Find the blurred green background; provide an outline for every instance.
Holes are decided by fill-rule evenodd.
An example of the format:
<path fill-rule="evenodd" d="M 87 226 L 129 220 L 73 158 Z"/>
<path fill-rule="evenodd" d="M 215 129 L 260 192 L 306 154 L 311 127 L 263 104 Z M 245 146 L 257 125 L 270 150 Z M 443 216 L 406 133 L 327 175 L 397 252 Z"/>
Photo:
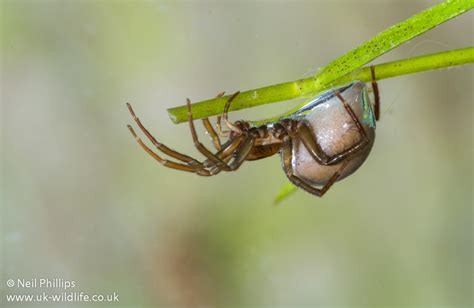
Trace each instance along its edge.
<path fill-rule="evenodd" d="M 165 108 L 184 104 L 186 96 L 195 101 L 209 98 L 222 91 L 244 90 L 310 76 L 324 65 L 393 24 L 437 3 L 433 1 L 336 1 L 262 2 L 244 1 L 189 2 L 84 0 L 80 1 L 1 1 L 1 92 L 2 127 L 1 292 L 22 293 L 29 290 L 4 287 L 7 278 L 59 278 L 76 281 L 75 292 L 119 293 L 120 303 L 59 303 L 57 307 L 462 307 L 472 306 L 473 244 L 472 219 L 473 65 L 400 77 L 381 81 L 382 111 L 374 147 L 368 160 L 354 175 L 337 184 L 321 199 L 300 191 L 275 208 L 271 200 L 286 181 L 277 156 L 262 161 L 245 163 L 239 171 L 206 178 L 163 168 L 139 148 L 125 127 L 131 120 L 124 103 L 131 102 L 144 123 L 162 143 L 198 157 L 186 125 L 172 125 Z M 474 45 L 473 14 L 468 13 L 433 30 L 377 60 L 381 62 Z M 230 114 L 232 120 L 265 118 L 294 107 L 290 102 Z M 26 305 L 6 303 L 3 295 L 0 307 Z M 199 123 L 200 139 L 208 141 Z M 51 303 L 30 305 L 34 307 L 51 307 Z"/>

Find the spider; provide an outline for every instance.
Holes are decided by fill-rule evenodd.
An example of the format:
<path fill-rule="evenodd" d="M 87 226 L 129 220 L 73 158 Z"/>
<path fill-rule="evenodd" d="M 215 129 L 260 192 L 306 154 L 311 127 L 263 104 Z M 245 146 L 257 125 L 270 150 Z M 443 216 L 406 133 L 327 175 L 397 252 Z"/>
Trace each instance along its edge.
<path fill-rule="evenodd" d="M 180 153 L 157 141 L 143 125 L 129 103 L 127 106 L 137 125 L 158 150 L 180 162 L 164 159 L 146 145 L 129 124 L 128 127 L 132 135 L 144 150 L 165 167 L 195 173 L 201 176 L 212 176 L 224 171 L 236 171 L 244 161 L 258 160 L 280 153 L 282 167 L 290 182 L 308 192 L 321 198 L 335 182 L 348 176 L 358 169 L 369 155 L 375 138 L 375 123 L 379 118 L 380 98 L 373 65 L 371 69 L 374 106 L 371 105 L 368 95 L 367 85 L 361 81 L 354 81 L 347 85 L 327 91 L 317 96 L 295 112 L 274 122 L 262 125 L 247 121 L 238 121 L 231 123 L 228 119 L 228 111 L 231 103 L 240 92 L 232 94 L 226 103 L 222 116 L 217 116 L 216 131 L 207 117 L 203 119 L 203 124 L 217 150 L 214 154 L 199 141 L 194 124 L 190 100 L 187 98 L 188 120 L 194 144 L 198 151 L 205 156 L 207 160 L 201 161 Z M 229 130 L 224 133 L 221 128 L 222 117 Z M 223 145 L 219 136 L 229 138 Z M 221 97 L 224 93 L 217 95 Z"/>

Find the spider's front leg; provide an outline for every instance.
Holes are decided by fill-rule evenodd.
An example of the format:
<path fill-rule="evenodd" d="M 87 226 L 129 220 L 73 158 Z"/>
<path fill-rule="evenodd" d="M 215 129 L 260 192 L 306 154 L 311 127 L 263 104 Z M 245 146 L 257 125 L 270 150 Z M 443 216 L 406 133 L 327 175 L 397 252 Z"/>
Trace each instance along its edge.
<path fill-rule="evenodd" d="M 163 158 L 149 148 L 135 132 L 132 127 L 128 125 L 129 130 L 139 145 L 151 156 L 161 164 L 166 167 L 183 171 L 195 173 L 202 176 L 210 176 L 212 175 L 201 162 L 189 156 L 180 153 L 176 151 L 171 149 L 165 145 L 157 141 L 155 137 L 147 130 L 136 115 L 133 109 L 129 103 L 126 104 L 133 118 L 139 127 L 142 131 L 147 137 L 155 146 L 158 150 L 184 163 L 177 163 Z"/>
<path fill-rule="evenodd" d="M 198 165 L 201 163 L 195 164 L 189 164 L 191 163 L 185 164 L 178 163 L 165 159 L 164 159 L 157 154 L 146 145 L 139 136 L 138 136 L 130 125 L 128 125 L 129 130 L 137 142 L 145 151 L 162 165 L 166 167 L 178 170 L 195 173 L 202 176 L 211 176 L 212 174 L 207 170 Z"/>

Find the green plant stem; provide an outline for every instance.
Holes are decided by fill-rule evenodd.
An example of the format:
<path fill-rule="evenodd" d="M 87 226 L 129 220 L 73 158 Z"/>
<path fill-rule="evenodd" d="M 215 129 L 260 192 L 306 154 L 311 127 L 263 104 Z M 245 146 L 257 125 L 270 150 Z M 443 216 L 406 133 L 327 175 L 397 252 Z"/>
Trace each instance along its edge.
<path fill-rule="evenodd" d="M 359 68 L 383 54 L 419 35 L 448 20 L 468 11 L 474 7 L 474 0 L 447 0 L 388 28 L 371 39 L 328 64 L 314 77 L 279 84 L 242 92 L 233 102 L 229 111 L 242 109 L 316 94 L 331 85 L 336 85 L 333 81 Z M 192 105 L 193 115 L 195 119 L 221 114 L 228 97 L 226 96 L 196 103 Z M 168 109 L 169 116 L 175 124 L 187 121 L 187 110 L 186 105 Z M 450 66 L 448 61 L 442 66 L 433 65 L 426 60 L 420 59 L 416 61 L 425 61 L 424 70 Z M 394 73 L 391 77 L 400 75 L 404 72 L 393 69 Z M 407 62 L 404 67 L 409 67 Z"/>
<path fill-rule="evenodd" d="M 415 37 L 463 13 L 468 11 L 474 7 L 474 0 L 447 0 L 423 11 L 403 21 L 388 28 L 374 37 L 353 50 L 338 58 L 324 67 L 322 71 L 317 76 L 317 83 L 323 86 L 344 75 L 351 72 L 387 52 L 393 49 Z"/>
<path fill-rule="evenodd" d="M 425 71 L 449 67 L 466 64 L 474 62 L 474 46 L 460 49 L 436 53 L 417 57 L 380 64 L 375 66 L 376 70 L 376 79 L 378 80 Z M 361 70 L 357 70 L 352 74 L 347 74 L 333 82 L 337 85 L 343 84 L 354 80 L 371 81 L 371 76 L 370 67 L 366 67 Z"/>
<path fill-rule="evenodd" d="M 265 104 L 301 97 L 310 96 L 314 96 L 317 92 L 346 83 L 353 80 L 371 81 L 370 68 L 367 67 L 346 75 L 323 86 L 316 86 L 315 77 L 308 78 L 265 87 L 258 89 L 242 92 L 232 104 L 230 110 L 233 111 Z M 474 46 L 465 48 L 432 54 L 396 61 L 375 65 L 376 78 L 378 80 L 435 69 L 450 67 L 474 62 Z M 206 100 L 192 105 L 193 114 L 193 118 L 197 119 L 211 116 L 221 114 L 228 97 Z M 168 109 L 168 112 L 173 122 L 177 124 L 187 121 L 187 110 L 186 105 Z"/>
<path fill-rule="evenodd" d="M 474 46 L 465 48 L 415 57 L 407 59 L 394 61 L 376 65 L 374 67 L 376 75 L 376 79 L 378 80 L 431 70 L 456 66 L 474 62 Z M 335 80 L 325 87 L 323 89 L 331 88 L 348 83 L 354 80 L 358 80 L 368 82 L 372 80 L 370 66 L 368 66 L 345 75 Z M 301 106 L 298 106 L 284 114 L 277 117 L 260 121 L 256 121 L 255 123 L 261 125 L 266 123 L 275 121 L 282 117 L 286 116 L 298 110 Z"/>
<path fill-rule="evenodd" d="M 268 86 L 257 89 L 241 92 L 232 103 L 229 110 L 230 112 L 242 109 L 255 107 L 260 105 L 278 102 L 304 96 L 313 93 L 317 90 L 314 86 L 315 77 L 310 78 Z M 192 104 L 192 111 L 194 119 L 204 118 L 222 113 L 229 96 L 222 96 L 224 97 L 210 99 Z M 167 109 L 170 119 L 176 124 L 182 123 L 188 120 L 187 107 L 185 105 Z"/>

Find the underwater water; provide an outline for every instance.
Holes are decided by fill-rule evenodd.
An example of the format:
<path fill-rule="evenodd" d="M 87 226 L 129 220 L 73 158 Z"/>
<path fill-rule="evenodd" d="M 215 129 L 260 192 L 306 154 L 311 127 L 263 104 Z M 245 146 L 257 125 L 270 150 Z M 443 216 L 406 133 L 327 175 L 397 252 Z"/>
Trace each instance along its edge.
<path fill-rule="evenodd" d="M 36 293 L 44 289 L 20 287 L 17 279 L 61 279 L 76 283 L 65 292 L 118 293 L 119 303 L 91 302 L 92 307 L 417 307 L 466 307 L 472 305 L 472 140 L 473 65 L 381 80 L 381 118 L 377 125 L 375 144 L 365 164 L 351 176 L 335 184 L 322 199 L 300 191 L 273 207 L 273 198 L 287 181 L 278 156 L 243 164 L 239 171 L 206 178 L 161 167 L 138 146 L 125 126 L 133 123 L 124 103 L 131 102 L 138 116 L 159 141 L 184 153 L 203 159 L 194 147 L 187 124 L 173 125 L 165 109 L 184 104 L 186 96 L 195 101 L 207 99 L 222 91 L 230 93 L 311 76 L 326 64 L 391 25 L 437 3 L 433 1 L 387 1 L 215 2 L 113 1 L 2 1 L 1 104 L 2 115 L 1 260 L 2 308 L 20 305 L 6 302 L 4 294 Z M 467 13 L 377 59 L 376 63 L 474 45 L 472 13 Z M 294 107 L 294 103 L 282 103 L 229 114 L 232 120 L 268 118 Z M 196 124 L 201 140 L 212 148 L 199 120 Z M 85 307 L 82 302 L 63 302 L 60 307 Z M 63 293 L 64 287 L 45 288 L 48 293 Z M 3 288 L 7 279 L 14 279 L 15 287 Z"/>

